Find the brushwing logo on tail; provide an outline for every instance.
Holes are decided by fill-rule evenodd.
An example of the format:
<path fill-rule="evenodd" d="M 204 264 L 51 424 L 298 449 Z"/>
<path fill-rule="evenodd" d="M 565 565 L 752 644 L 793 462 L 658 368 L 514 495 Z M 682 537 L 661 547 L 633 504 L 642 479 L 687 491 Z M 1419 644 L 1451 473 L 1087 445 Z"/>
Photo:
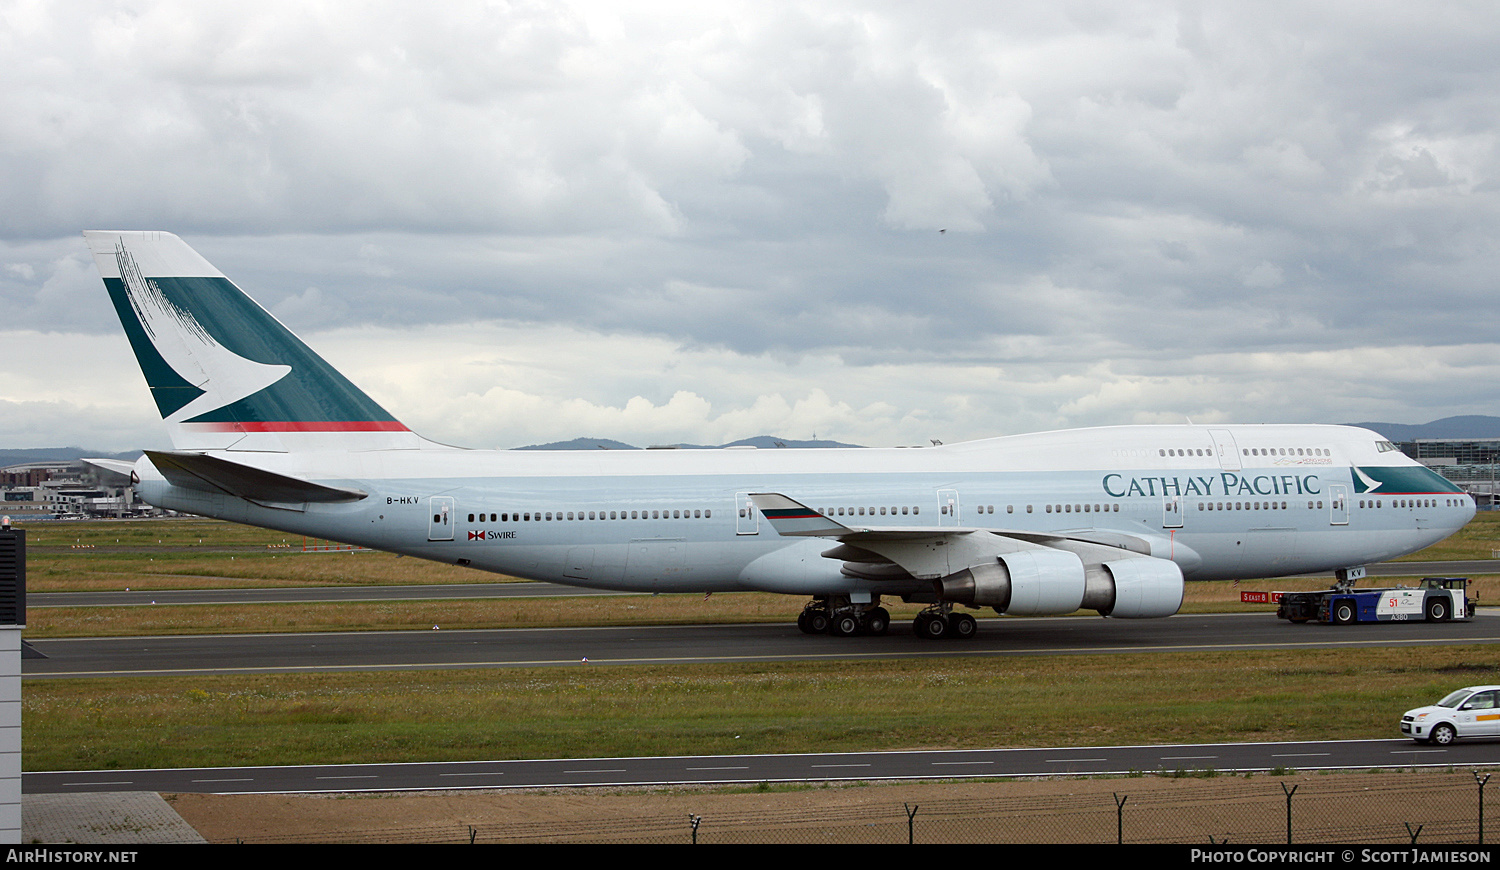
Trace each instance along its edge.
<path fill-rule="evenodd" d="M 182 380 L 203 392 L 198 397 L 175 409 L 165 418 L 167 422 L 180 422 L 223 407 L 252 395 L 279 381 L 292 371 L 290 366 L 259 363 L 234 353 L 223 347 L 203 326 L 192 313 L 172 303 L 153 280 L 145 277 L 121 240 L 115 247 L 115 256 L 126 297 L 142 328 L 162 359 Z"/>
<path fill-rule="evenodd" d="M 301 433 L 370 433 L 360 443 L 363 449 L 415 446 L 409 430 L 313 351 L 270 314 L 174 234 L 148 231 L 85 231 L 86 236 L 107 290 L 175 445 L 180 449 L 286 449 L 276 437 L 252 439 L 247 436 Z"/>

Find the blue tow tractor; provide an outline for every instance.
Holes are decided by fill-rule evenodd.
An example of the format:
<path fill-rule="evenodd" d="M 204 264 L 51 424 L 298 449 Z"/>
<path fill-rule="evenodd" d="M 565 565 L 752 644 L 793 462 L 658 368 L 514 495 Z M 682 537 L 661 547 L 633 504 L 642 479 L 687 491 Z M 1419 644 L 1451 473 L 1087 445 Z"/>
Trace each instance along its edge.
<path fill-rule="evenodd" d="M 1299 624 L 1310 622 L 1340 625 L 1357 623 L 1414 621 L 1439 622 L 1470 619 L 1474 614 L 1475 602 L 1466 596 L 1467 578 L 1448 578 L 1424 577 L 1417 587 L 1400 586 L 1380 589 L 1356 589 L 1351 582 L 1340 582 L 1328 590 L 1279 593 L 1278 617 Z"/>

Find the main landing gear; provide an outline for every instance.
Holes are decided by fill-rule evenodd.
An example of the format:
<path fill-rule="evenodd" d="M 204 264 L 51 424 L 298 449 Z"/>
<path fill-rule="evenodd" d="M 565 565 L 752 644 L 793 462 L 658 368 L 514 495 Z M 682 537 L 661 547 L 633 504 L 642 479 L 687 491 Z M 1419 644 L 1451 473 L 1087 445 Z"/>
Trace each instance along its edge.
<path fill-rule="evenodd" d="M 878 598 L 868 605 L 855 605 L 846 600 L 816 599 L 807 605 L 797 619 L 798 628 L 805 634 L 830 634 L 835 636 L 846 637 L 860 634 L 877 636 L 886 634 L 890 625 L 890 613 L 878 604 Z"/>
<path fill-rule="evenodd" d="M 967 640 L 973 638 L 977 632 L 977 621 L 970 614 L 951 611 L 951 604 L 945 602 L 930 607 L 918 614 L 913 623 L 914 632 L 920 637 L 928 639 L 951 639 Z"/>
<path fill-rule="evenodd" d="M 859 635 L 885 635 L 889 629 L 891 616 L 875 597 L 870 604 L 854 604 L 843 598 L 818 598 L 808 603 L 797 619 L 798 628 L 805 634 L 828 634 L 840 637 Z M 977 632 L 977 621 L 970 614 L 952 612 L 952 603 L 942 602 L 925 609 L 914 619 L 913 628 L 917 636 L 929 639 L 971 639 Z"/>

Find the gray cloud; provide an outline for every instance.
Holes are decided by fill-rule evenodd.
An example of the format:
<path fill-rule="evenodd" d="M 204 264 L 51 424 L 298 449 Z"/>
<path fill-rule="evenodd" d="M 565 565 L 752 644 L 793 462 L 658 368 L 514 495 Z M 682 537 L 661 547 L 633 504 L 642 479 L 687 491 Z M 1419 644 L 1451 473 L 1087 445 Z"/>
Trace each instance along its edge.
<path fill-rule="evenodd" d="M 1487 5 L 1145 3 L 732 5 L 273 3 L 241 9 L 77 1 L 5 7 L 0 32 L 11 80 L 1 96 L 0 337 L 67 335 L 77 356 L 117 328 L 75 233 L 82 228 L 165 228 L 180 234 L 297 331 L 338 337 L 356 381 L 390 386 L 392 411 L 427 421 L 435 437 L 500 444 L 571 437 L 593 419 L 591 434 L 699 442 L 730 426 L 826 425 L 819 434 L 865 443 L 918 442 L 1062 426 L 1158 419 L 1329 420 L 1381 417 L 1406 421 L 1496 410 L 1488 306 L 1496 272 L 1499 13 Z M 409 341 L 429 354 L 439 333 L 463 347 L 497 334 L 536 357 L 470 365 L 461 415 L 431 384 L 413 391 L 349 336 Z M 54 381 L 49 426 L 101 432 L 89 386 Z M 524 339 L 525 331 L 603 344 L 632 360 L 629 378 Z M 49 400 L 30 360 L 9 358 L 0 399 L 30 410 Z M 35 428 L 0 424 L 0 443 L 28 446 Z M 556 421 L 554 432 L 516 423 L 520 406 Z"/>

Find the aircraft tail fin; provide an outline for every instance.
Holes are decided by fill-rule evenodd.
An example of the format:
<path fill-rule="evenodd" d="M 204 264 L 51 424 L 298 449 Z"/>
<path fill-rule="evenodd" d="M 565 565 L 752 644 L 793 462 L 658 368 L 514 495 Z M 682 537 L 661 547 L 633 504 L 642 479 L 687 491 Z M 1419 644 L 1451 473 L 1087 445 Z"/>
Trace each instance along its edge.
<path fill-rule="evenodd" d="M 86 231 L 84 235 L 176 450 L 241 450 L 282 452 L 323 449 L 360 450 L 420 447 L 424 442 L 344 377 L 177 236 L 164 232 Z"/>

